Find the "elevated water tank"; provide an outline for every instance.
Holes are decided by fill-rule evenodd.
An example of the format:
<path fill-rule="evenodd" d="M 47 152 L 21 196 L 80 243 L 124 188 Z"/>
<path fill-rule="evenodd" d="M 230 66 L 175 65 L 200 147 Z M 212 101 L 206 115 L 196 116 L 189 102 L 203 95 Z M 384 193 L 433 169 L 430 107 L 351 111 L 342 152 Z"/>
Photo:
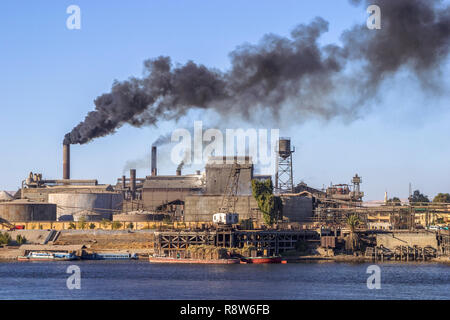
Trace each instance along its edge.
<path fill-rule="evenodd" d="M 279 149 L 278 151 L 280 156 L 284 158 L 285 158 L 289 157 L 292 152 L 291 149 L 291 143 L 290 138 L 280 138 L 279 141 Z"/>

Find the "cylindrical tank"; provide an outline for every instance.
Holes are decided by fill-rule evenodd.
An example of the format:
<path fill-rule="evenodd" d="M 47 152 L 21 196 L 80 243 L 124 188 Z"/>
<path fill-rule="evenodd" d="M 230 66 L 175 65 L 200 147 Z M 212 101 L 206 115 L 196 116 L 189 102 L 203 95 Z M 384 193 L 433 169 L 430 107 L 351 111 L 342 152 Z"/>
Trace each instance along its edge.
<path fill-rule="evenodd" d="M 48 199 L 49 203 L 53 203 L 57 205 L 57 217 L 58 221 L 74 221 L 78 220 L 78 217 L 82 215 L 86 216 L 89 215 L 101 215 L 100 219 L 111 219 L 114 210 L 121 210 L 123 199 L 122 193 L 114 193 L 61 193 L 49 194 Z"/>
<path fill-rule="evenodd" d="M 30 202 L 22 200 L 15 201 L 5 202 L 0 203 L 0 218 L 4 219 L 10 222 L 19 222 L 42 221 L 56 221 L 57 211 L 56 205 L 47 203 Z"/>
<path fill-rule="evenodd" d="M 279 143 L 279 154 L 282 155 L 288 155 L 292 152 L 291 151 L 290 139 L 284 138 L 280 138 Z"/>

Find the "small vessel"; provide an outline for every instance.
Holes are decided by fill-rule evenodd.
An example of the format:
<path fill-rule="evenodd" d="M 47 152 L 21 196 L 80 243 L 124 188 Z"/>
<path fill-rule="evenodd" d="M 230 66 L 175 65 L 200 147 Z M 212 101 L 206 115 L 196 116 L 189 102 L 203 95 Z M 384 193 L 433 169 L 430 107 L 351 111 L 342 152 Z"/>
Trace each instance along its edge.
<path fill-rule="evenodd" d="M 181 258 L 177 258 L 162 256 L 149 256 L 149 262 L 152 263 L 167 263 L 190 264 L 239 264 L 241 259 L 237 258 L 215 259 L 203 259 Z"/>
<path fill-rule="evenodd" d="M 129 260 L 138 259 L 138 257 L 136 253 L 131 254 L 129 253 L 94 253 L 90 254 L 84 255 L 81 258 L 84 260 Z"/>
<path fill-rule="evenodd" d="M 20 261 L 67 261 L 76 260 L 77 256 L 73 253 L 57 252 L 53 253 L 49 252 L 31 252 L 24 256 L 19 256 L 18 259 Z"/>
<path fill-rule="evenodd" d="M 282 263 L 282 259 L 281 256 L 269 256 L 271 257 L 266 256 L 262 256 L 260 257 L 245 257 L 241 258 L 241 263 L 246 264 L 259 264 L 278 263 Z"/>

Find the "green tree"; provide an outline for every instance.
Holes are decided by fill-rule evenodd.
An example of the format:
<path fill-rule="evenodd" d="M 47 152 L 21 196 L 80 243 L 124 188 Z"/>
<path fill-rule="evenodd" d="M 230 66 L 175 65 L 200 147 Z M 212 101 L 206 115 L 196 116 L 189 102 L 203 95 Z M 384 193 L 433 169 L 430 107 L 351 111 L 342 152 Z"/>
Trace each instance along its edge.
<path fill-rule="evenodd" d="M 448 193 L 440 193 L 434 197 L 433 202 L 436 203 L 450 203 L 450 194 Z"/>
<path fill-rule="evenodd" d="M 76 229 L 76 227 L 75 223 L 71 222 L 69 225 L 68 229 Z"/>
<path fill-rule="evenodd" d="M 108 219 L 103 218 L 100 223 L 103 228 L 106 229 L 111 223 L 111 221 L 107 220 Z"/>
<path fill-rule="evenodd" d="M 257 202 L 258 207 L 263 214 L 263 217 L 265 224 L 271 226 L 278 220 L 282 218 L 282 213 L 283 205 L 280 197 L 273 195 L 273 187 L 272 182 L 270 179 L 263 181 L 259 181 L 254 179 L 252 182 L 252 193 Z"/>
<path fill-rule="evenodd" d="M 352 250 L 354 250 L 356 245 L 357 239 L 355 232 L 356 228 L 360 225 L 360 220 L 357 214 L 352 214 L 348 216 L 346 222 L 350 230 L 350 238 Z"/>
<path fill-rule="evenodd" d="M 127 228 L 129 229 L 133 229 L 134 228 L 134 224 L 130 222 L 129 224 L 128 222 Z"/>
<path fill-rule="evenodd" d="M 23 236 L 19 234 L 18 236 L 17 234 L 16 240 L 17 244 L 22 245 L 22 244 L 26 243 L 27 239 Z"/>
<path fill-rule="evenodd" d="M 123 225 L 122 223 L 118 221 L 114 221 L 112 224 L 112 228 L 113 230 L 120 229 Z"/>
<path fill-rule="evenodd" d="M 88 226 L 87 225 L 86 218 L 83 216 L 79 218 L 78 223 L 78 228 L 83 230 L 84 229 Z"/>
<path fill-rule="evenodd" d="M 89 228 L 90 229 L 95 229 L 95 227 L 96 227 L 94 223 L 90 223 Z"/>
<path fill-rule="evenodd" d="M 5 233 L 1 233 L 0 231 L 0 245 L 7 245 L 11 242 L 11 238 L 10 234 L 6 232 Z"/>
<path fill-rule="evenodd" d="M 426 203 L 430 202 L 428 198 L 428 196 L 423 195 L 419 190 L 415 190 L 409 200 L 410 200 L 411 203 Z"/>
<path fill-rule="evenodd" d="M 401 201 L 398 197 L 394 197 L 390 199 L 387 202 L 387 204 L 397 206 L 401 206 Z"/>

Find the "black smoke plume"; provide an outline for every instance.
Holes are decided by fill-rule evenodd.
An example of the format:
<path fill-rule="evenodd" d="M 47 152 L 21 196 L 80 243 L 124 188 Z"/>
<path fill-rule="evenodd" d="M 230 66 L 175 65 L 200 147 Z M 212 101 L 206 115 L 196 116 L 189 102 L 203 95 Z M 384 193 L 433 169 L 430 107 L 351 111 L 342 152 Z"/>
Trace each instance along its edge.
<path fill-rule="evenodd" d="M 192 108 L 211 109 L 226 117 L 237 116 L 251 121 L 259 108 L 269 110 L 276 119 L 284 106 L 292 107 L 292 117 L 318 116 L 327 119 L 339 115 L 350 116 L 359 110 L 363 102 L 374 97 L 377 93 L 381 82 L 403 68 L 410 70 L 417 78 L 425 83 L 431 83 L 437 77 L 439 68 L 449 55 L 450 7 L 441 1 L 423 0 L 378 0 L 364 1 L 352 0 L 351 2 L 364 5 L 375 4 L 381 8 L 381 30 L 369 30 L 364 23 L 344 32 L 341 37 L 342 45 L 319 45 L 318 38 L 328 30 L 328 22 L 321 18 L 316 18 L 309 24 L 301 24 L 294 28 L 289 38 L 271 34 L 265 35 L 257 45 L 244 44 L 230 53 L 231 68 L 225 72 L 203 66 L 190 61 L 184 65 L 174 66 L 168 56 L 144 61 L 145 72 L 143 78 L 132 78 L 126 81 L 114 82 L 111 92 L 99 96 L 95 101 L 95 110 L 89 113 L 84 120 L 65 136 L 64 142 L 68 144 L 87 143 L 93 139 L 113 133 L 124 124 L 136 126 L 153 125 L 162 120 L 180 119 Z M 353 97 L 349 104 L 340 100 L 342 90 L 347 97 Z"/>

